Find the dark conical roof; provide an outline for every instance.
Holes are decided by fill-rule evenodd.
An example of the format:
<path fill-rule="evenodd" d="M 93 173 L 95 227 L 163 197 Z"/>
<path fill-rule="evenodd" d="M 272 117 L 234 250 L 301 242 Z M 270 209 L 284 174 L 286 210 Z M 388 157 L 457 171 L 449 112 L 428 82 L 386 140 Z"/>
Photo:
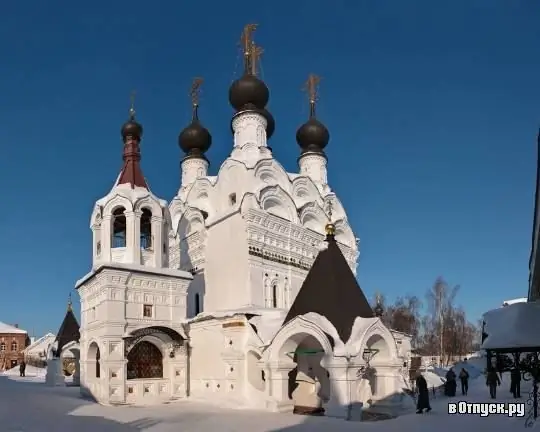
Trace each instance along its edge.
<path fill-rule="evenodd" d="M 283 326 L 297 316 L 312 312 L 325 316 L 334 326 L 343 342 L 347 342 L 350 336 L 354 322 L 357 317 L 368 318 L 373 318 L 374 313 L 369 303 L 361 289 L 350 267 L 338 246 L 333 234 L 328 234 L 326 240 L 328 244 L 328 248 L 321 251 L 316 258 L 298 294 L 285 319 Z"/>
<path fill-rule="evenodd" d="M 78 322 L 73 313 L 72 309 L 70 305 L 65 316 L 63 321 L 57 334 L 56 340 L 54 340 L 58 342 L 58 347 L 57 352 L 59 356 L 63 347 L 69 343 L 73 341 L 80 341 L 80 330 Z"/>

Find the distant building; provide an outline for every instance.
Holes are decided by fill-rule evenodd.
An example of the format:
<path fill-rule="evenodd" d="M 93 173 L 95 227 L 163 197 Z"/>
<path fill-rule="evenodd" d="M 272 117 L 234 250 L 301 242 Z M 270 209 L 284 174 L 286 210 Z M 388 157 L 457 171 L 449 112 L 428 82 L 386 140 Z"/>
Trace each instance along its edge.
<path fill-rule="evenodd" d="M 47 354 L 51 345 L 55 342 L 56 337 L 57 336 L 51 333 L 47 333 L 47 334 L 35 340 L 23 350 L 23 354 L 26 361 L 28 363 L 44 362 L 46 360 Z"/>
<path fill-rule="evenodd" d="M 25 349 L 29 342 L 27 331 L 19 328 L 17 324 L 13 325 L 10 325 L 0 322 L 0 371 L 11 369 L 19 364 L 24 359 L 23 350 Z"/>

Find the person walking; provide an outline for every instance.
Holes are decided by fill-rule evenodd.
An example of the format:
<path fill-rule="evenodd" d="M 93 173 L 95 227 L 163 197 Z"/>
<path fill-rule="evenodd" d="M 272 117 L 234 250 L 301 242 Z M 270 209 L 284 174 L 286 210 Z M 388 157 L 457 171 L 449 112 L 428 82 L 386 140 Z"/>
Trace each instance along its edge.
<path fill-rule="evenodd" d="M 446 381 L 445 385 L 446 395 L 450 397 L 454 397 L 456 393 L 457 384 L 456 381 L 456 375 L 452 368 L 450 368 L 445 377 Z"/>
<path fill-rule="evenodd" d="M 25 377 L 25 374 L 26 364 L 24 360 L 21 363 L 19 368 L 20 372 L 20 377 Z"/>
<path fill-rule="evenodd" d="M 486 380 L 486 384 L 489 388 L 490 395 L 492 399 L 496 399 L 496 396 L 497 386 L 500 386 L 501 382 L 498 375 L 496 370 L 494 368 L 490 368 L 487 373 Z"/>
<path fill-rule="evenodd" d="M 427 382 L 421 373 L 422 372 L 418 372 L 416 379 L 417 399 L 417 409 L 416 413 L 419 414 L 423 413 L 424 408 L 427 412 L 431 412 L 431 408 L 429 400 L 429 392 Z"/>
<path fill-rule="evenodd" d="M 468 388 L 469 374 L 465 368 L 462 368 L 459 375 L 461 386 L 462 395 L 466 396 L 468 392 Z"/>
<path fill-rule="evenodd" d="M 511 371 L 510 377 L 511 379 L 511 385 L 510 390 L 514 398 L 521 398 L 520 391 L 521 373 L 517 367 L 514 367 Z"/>

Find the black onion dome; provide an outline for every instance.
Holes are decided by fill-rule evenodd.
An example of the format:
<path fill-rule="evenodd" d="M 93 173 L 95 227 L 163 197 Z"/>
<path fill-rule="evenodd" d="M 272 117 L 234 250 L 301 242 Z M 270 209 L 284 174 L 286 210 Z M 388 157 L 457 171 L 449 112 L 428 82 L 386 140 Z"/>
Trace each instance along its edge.
<path fill-rule="evenodd" d="M 196 119 L 191 122 L 191 124 L 181 131 L 178 140 L 180 148 L 188 155 L 202 155 L 211 147 L 212 139 L 210 132 Z"/>
<path fill-rule="evenodd" d="M 269 100 L 269 90 L 265 83 L 254 75 L 247 74 L 238 79 L 233 82 L 229 90 L 229 102 L 237 112 L 248 109 L 264 109 Z"/>
<path fill-rule="evenodd" d="M 330 138 L 328 129 L 319 121 L 316 118 L 312 117 L 297 130 L 296 137 L 297 142 L 304 152 L 314 151 L 315 152 L 322 152 L 328 143 Z"/>
<path fill-rule="evenodd" d="M 121 134 L 124 139 L 128 136 L 134 136 L 138 138 L 141 138 L 143 133 L 143 129 L 142 125 L 135 121 L 133 117 L 122 126 L 121 130 Z"/>

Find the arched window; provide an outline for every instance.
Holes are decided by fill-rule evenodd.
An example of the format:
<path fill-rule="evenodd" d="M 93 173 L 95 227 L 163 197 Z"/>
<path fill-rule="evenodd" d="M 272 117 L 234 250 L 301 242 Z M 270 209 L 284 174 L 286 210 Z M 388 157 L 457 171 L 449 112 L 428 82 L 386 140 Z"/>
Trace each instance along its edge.
<path fill-rule="evenodd" d="M 18 348 L 18 345 L 16 341 L 13 341 L 11 344 L 11 351 L 16 352 Z"/>
<path fill-rule="evenodd" d="M 96 378 L 100 378 L 100 351 L 98 346 L 97 348 L 96 355 L 95 374 Z"/>
<path fill-rule="evenodd" d="M 127 379 L 134 379 L 163 378 L 163 358 L 160 350 L 153 344 L 147 341 L 143 341 L 138 343 L 132 348 L 127 357 L 128 362 L 127 367 Z"/>
<path fill-rule="evenodd" d="M 113 224 L 112 247 L 117 248 L 126 247 L 126 224 L 125 209 L 122 207 L 116 209 L 113 213 Z"/>
<path fill-rule="evenodd" d="M 276 308 L 278 307 L 277 294 L 277 285 L 275 282 L 272 286 L 272 307 Z"/>
<path fill-rule="evenodd" d="M 150 210 L 145 207 L 142 211 L 140 222 L 140 244 L 142 249 L 152 249 L 152 225 L 151 221 L 152 217 L 152 214 Z"/>
<path fill-rule="evenodd" d="M 3 342 L 1 342 L 0 345 L 0 352 L 2 352 L 6 350 L 6 344 Z"/>
<path fill-rule="evenodd" d="M 201 294 L 197 293 L 195 295 L 195 315 L 197 315 L 201 312 L 200 295 Z"/>

